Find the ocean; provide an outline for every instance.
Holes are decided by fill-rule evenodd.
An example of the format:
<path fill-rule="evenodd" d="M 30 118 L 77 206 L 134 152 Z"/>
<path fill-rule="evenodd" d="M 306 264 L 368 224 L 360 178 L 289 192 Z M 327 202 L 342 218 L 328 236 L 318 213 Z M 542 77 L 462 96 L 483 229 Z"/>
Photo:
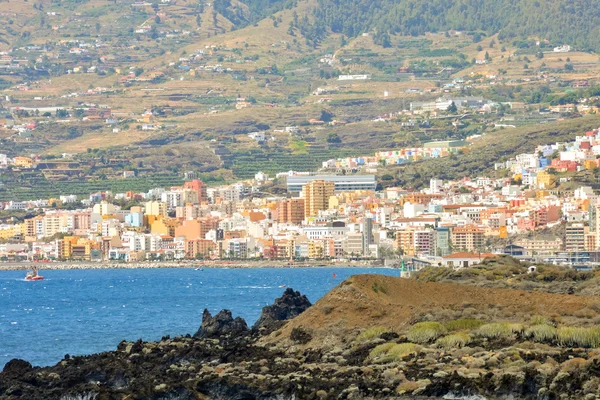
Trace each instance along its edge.
<path fill-rule="evenodd" d="M 320 268 L 276 269 L 267 268 L 245 269 L 218 268 L 197 270 L 187 269 L 118 269 L 94 270 L 40 271 L 46 280 L 34 282 L 23 281 L 25 271 L 0 271 L 0 369 L 11 359 L 20 358 L 40 366 L 53 365 L 67 355 L 83 355 L 113 350 L 121 340 L 135 341 L 140 338 L 146 341 L 155 341 L 166 335 L 176 336 L 195 333 L 200 325 L 202 313 L 205 308 L 214 314 L 224 308 L 230 309 L 234 316 L 242 316 L 250 326 L 257 320 L 263 307 L 270 304 L 284 292 L 283 285 L 298 290 L 314 303 L 342 281 L 352 275 L 369 273 L 398 276 L 398 270 L 379 268 Z"/>

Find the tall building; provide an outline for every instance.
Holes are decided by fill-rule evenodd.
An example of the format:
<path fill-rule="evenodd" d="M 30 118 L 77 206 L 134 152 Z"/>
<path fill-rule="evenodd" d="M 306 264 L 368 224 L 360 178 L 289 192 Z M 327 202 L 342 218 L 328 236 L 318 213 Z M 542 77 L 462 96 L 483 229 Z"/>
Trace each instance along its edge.
<path fill-rule="evenodd" d="M 431 179 L 430 182 L 430 193 L 435 194 L 439 194 L 443 185 L 443 181 L 438 179 Z"/>
<path fill-rule="evenodd" d="M 600 203 L 595 203 L 597 202 L 590 201 L 590 202 L 588 210 L 589 216 L 590 232 L 599 232 L 600 230 Z"/>
<path fill-rule="evenodd" d="M 450 229 L 447 227 L 438 227 L 436 230 L 435 244 L 436 246 L 434 255 L 439 256 L 445 256 L 450 254 L 451 248 L 451 238 Z"/>
<path fill-rule="evenodd" d="M 167 217 L 167 203 L 163 202 L 155 201 L 150 201 L 145 204 L 145 214 L 148 215 Z"/>
<path fill-rule="evenodd" d="M 365 245 L 367 246 L 374 243 L 373 228 L 373 220 L 370 218 L 365 218 L 367 217 L 363 218 L 362 227 L 362 231 L 364 235 Z"/>
<path fill-rule="evenodd" d="M 459 251 L 461 250 L 466 251 L 482 251 L 484 242 L 484 231 L 473 225 L 465 225 L 467 226 L 453 228 L 451 236 L 453 248 Z"/>
<path fill-rule="evenodd" d="M 396 250 L 401 249 L 404 255 L 415 255 L 414 241 L 414 237 L 415 229 L 413 228 L 407 228 L 405 229 L 401 229 L 396 231 L 396 235 L 395 246 Z"/>
<path fill-rule="evenodd" d="M 198 193 L 198 195 L 197 199 L 199 203 L 202 203 L 208 201 L 207 186 L 201 180 L 195 179 L 191 181 L 189 181 L 184 183 L 184 188 L 190 190 L 192 190 Z"/>
<path fill-rule="evenodd" d="M 359 232 L 351 232 L 346 235 L 345 239 L 345 243 L 344 250 L 347 255 L 352 256 L 360 256 L 364 255 L 365 251 L 365 239 L 363 233 Z"/>
<path fill-rule="evenodd" d="M 334 195 L 335 188 L 334 187 L 334 182 L 321 180 L 316 180 L 307 183 L 302 189 L 302 197 L 304 201 L 304 211 L 305 217 L 317 216 L 319 211 L 328 209 L 329 198 Z"/>
<path fill-rule="evenodd" d="M 573 224 L 566 227 L 565 246 L 565 251 L 581 251 L 585 250 L 585 238 L 589 228 L 581 224 Z"/>
<path fill-rule="evenodd" d="M 291 199 L 287 199 L 279 203 L 278 210 L 278 221 L 281 223 L 301 224 L 305 217 L 305 203 L 304 199 L 298 198 L 293 198 Z"/>

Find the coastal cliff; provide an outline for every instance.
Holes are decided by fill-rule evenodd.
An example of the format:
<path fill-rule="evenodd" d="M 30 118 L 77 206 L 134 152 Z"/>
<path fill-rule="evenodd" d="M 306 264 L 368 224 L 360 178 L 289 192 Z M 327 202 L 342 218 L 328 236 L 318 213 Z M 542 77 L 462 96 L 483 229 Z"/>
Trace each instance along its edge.
<path fill-rule="evenodd" d="M 325 399 L 416 398 L 473 396 L 478 399 L 515 398 L 540 399 L 594 399 L 600 396 L 600 332 L 597 325 L 600 308 L 600 300 L 594 297 L 475 287 L 450 283 L 426 282 L 373 275 L 359 275 L 346 280 L 313 305 L 301 294 L 289 289 L 273 305 L 264 308 L 263 314 L 252 328 L 225 310 L 213 316 L 205 310 L 202 323 L 195 335 L 175 338 L 164 337 L 160 342 L 121 342 L 115 351 L 80 357 L 65 356 L 57 365 L 45 368 L 33 367 L 24 360 L 11 360 L 0 374 L 0 399 L 153 399 Z"/>

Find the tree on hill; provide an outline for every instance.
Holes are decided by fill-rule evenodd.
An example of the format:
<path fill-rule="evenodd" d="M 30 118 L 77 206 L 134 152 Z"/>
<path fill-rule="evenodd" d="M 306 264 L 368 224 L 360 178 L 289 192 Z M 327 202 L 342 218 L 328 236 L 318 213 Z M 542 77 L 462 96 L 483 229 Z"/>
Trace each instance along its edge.
<path fill-rule="evenodd" d="M 330 122 L 333 120 L 334 114 L 331 112 L 327 110 L 323 110 L 321 111 L 320 120 L 326 122 Z"/>
<path fill-rule="evenodd" d="M 448 106 L 447 110 L 449 113 L 453 113 L 453 114 L 457 112 L 458 110 L 456 104 L 452 101 L 450 105 Z"/>
<path fill-rule="evenodd" d="M 388 43 L 386 34 L 393 35 L 416 36 L 431 32 L 444 32 L 455 30 L 471 32 L 474 44 L 480 42 L 484 36 L 498 33 L 498 40 L 524 40 L 532 36 L 539 36 L 552 41 L 568 43 L 578 48 L 600 50 L 600 44 L 593 34 L 600 24 L 600 14 L 596 11 L 600 5 L 600 0 L 539 0 L 532 2 L 528 0 L 488 0 L 484 1 L 462 0 L 449 1 L 443 0 L 432 0 L 425 2 L 414 0 L 316 0 L 316 6 L 305 15 L 294 19 L 294 24 L 310 42 L 320 41 L 331 32 L 355 38 L 364 32 L 375 32 L 374 37 L 376 43 L 383 45 Z M 272 15 L 274 11 L 292 7 L 297 3 L 292 0 L 240 0 L 251 10 L 247 20 L 255 20 Z M 229 0 L 215 0 L 214 4 L 221 14 L 236 24 L 235 18 L 230 15 L 234 7 Z M 246 23 L 239 16 L 240 23 Z"/>
<path fill-rule="evenodd" d="M 340 137 L 339 137 L 337 133 L 329 133 L 328 135 L 327 142 L 330 143 L 341 143 L 342 141 Z"/>

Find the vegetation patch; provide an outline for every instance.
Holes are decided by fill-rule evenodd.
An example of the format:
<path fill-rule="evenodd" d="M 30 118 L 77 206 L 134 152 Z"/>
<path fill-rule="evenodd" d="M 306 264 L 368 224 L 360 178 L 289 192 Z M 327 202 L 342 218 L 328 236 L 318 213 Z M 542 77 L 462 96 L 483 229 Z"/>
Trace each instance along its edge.
<path fill-rule="evenodd" d="M 439 322 L 421 322 L 414 325 L 409 331 L 407 335 L 408 340 L 418 343 L 430 343 L 432 342 L 441 336 L 447 333 L 447 329 Z"/>
<path fill-rule="evenodd" d="M 376 282 L 375 281 L 372 285 L 372 289 L 375 293 L 379 293 L 380 292 L 384 294 L 386 294 L 388 293 L 387 288 L 384 284 Z"/>
<path fill-rule="evenodd" d="M 400 360 L 401 359 L 412 354 L 417 354 L 423 347 L 413 343 L 405 343 L 399 344 L 391 343 L 387 343 L 376 347 L 369 353 L 369 359 L 377 363 L 388 363 Z"/>
<path fill-rule="evenodd" d="M 389 332 L 388 328 L 382 327 L 373 327 L 366 330 L 357 336 L 356 340 L 359 341 L 365 341 L 376 338 L 385 333 Z"/>
<path fill-rule="evenodd" d="M 457 320 L 450 321 L 445 324 L 446 330 L 450 331 L 471 330 L 476 329 L 485 324 L 485 322 L 480 320 L 474 319 L 459 319 Z"/>
<path fill-rule="evenodd" d="M 465 333 L 457 333 L 453 334 L 439 338 L 436 342 L 436 346 L 446 349 L 459 348 L 463 347 L 470 342 L 471 338 L 469 334 Z"/>
<path fill-rule="evenodd" d="M 504 322 L 500 322 L 496 323 L 492 323 L 483 325 L 476 331 L 476 335 L 490 339 L 507 339 L 512 338 L 515 333 L 519 333 L 523 331 L 523 327 L 521 324 L 517 324 Z"/>
<path fill-rule="evenodd" d="M 557 331 L 557 337 L 558 343 L 562 346 L 576 347 L 593 348 L 600 347 L 600 328 L 598 327 L 587 328 L 573 327 L 560 327 Z"/>
<path fill-rule="evenodd" d="M 557 336 L 557 329 L 552 326 L 544 324 L 539 324 L 530 327 L 525 330 L 525 337 L 530 338 L 538 342 L 546 342 L 554 340 Z"/>

